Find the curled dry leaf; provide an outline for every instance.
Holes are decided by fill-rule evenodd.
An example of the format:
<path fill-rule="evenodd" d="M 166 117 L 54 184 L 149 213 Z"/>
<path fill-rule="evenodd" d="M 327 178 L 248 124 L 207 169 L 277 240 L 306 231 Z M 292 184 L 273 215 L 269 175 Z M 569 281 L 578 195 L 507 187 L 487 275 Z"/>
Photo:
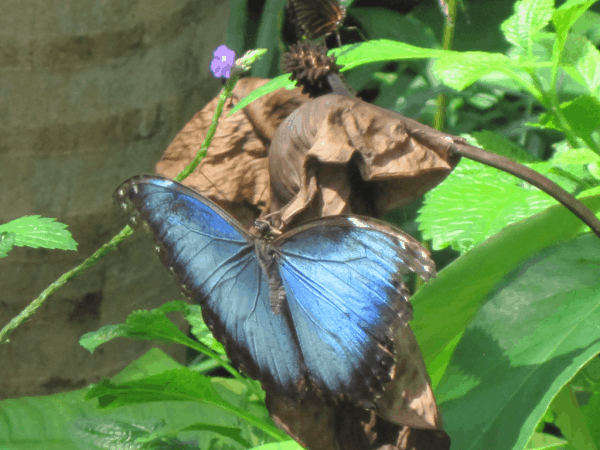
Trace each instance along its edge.
<path fill-rule="evenodd" d="M 269 153 L 269 168 L 271 180 L 271 212 L 275 214 L 275 226 L 288 227 L 312 218 L 340 214 L 362 214 L 380 218 L 385 212 L 409 203 L 440 183 L 458 163 L 460 157 L 452 156 L 450 148 L 458 138 L 435 130 L 397 113 L 364 102 L 359 99 L 336 95 L 325 95 L 305 103 L 286 118 L 273 136 Z"/>
<path fill-rule="evenodd" d="M 267 151 L 274 132 L 282 121 L 294 110 L 308 99 L 299 89 L 290 90 L 281 89 L 263 97 L 227 118 L 229 101 L 226 105 L 207 155 L 201 162 L 195 172 L 182 182 L 187 185 L 196 189 L 225 208 L 244 224 L 252 224 L 261 212 L 267 209 L 269 204 L 269 177 Z M 218 96 L 193 117 L 176 136 L 156 165 L 156 173 L 172 178 L 187 166 L 196 155 L 208 131 L 218 100 Z M 269 79 L 249 78 L 239 80 L 233 92 L 233 102 L 239 101 L 253 90 L 266 83 Z"/>

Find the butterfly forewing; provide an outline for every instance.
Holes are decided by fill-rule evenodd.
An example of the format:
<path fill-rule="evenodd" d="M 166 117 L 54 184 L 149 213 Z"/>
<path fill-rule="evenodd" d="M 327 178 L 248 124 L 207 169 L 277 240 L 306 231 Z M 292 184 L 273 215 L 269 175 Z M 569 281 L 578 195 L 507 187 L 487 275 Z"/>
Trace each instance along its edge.
<path fill-rule="evenodd" d="M 332 33 L 336 31 L 341 25 L 345 17 L 345 9 L 341 4 L 339 0 L 289 0 L 292 6 L 297 22 L 302 29 L 304 35 L 310 39 L 317 39 Z"/>
<path fill-rule="evenodd" d="M 190 189 L 171 180 L 156 176 L 144 176 L 128 180 L 117 189 L 116 198 L 133 217 L 138 215 L 147 222 L 161 250 L 159 254 L 164 264 L 173 271 L 178 282 L 188 294 L 201 304 L 203 317 L 217 339 L 224 344 L 230 359 L 251 376 L 287 395 L 298 395 L 297 390 L 304 372 L 295 342 L 285 316 L 272 314 L 268 278 L 261 268 L 254 247 L 254 239 L 241 228 L 232 217 L 214 203 Z"/>

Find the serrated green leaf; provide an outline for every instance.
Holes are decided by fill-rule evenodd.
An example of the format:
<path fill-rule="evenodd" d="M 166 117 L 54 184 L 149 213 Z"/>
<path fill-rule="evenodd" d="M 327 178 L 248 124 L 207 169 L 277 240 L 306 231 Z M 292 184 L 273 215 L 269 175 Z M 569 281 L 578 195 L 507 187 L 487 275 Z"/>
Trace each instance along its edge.
<path fill-rule="evenodd" d="M 5 231 L 5 232 L 0 233 L 0 258 L 8 256 L 6 255 L 12 248 L 14 246 L 16 235 L 14 232 Z"/>
<path fill-rule="evenodd" d="M 523 182 L 517 178 L 481 164 L 463 159 L 451 174 L 444 182 L 426 194 L 424 206 L 420 209 L 418 220 L 424 239 L 432 239 L 432 248 L 436 250 L 449 246 L 463 253 L 497 233 L 503 228 L 555 205 L 558 202 L 541 191 L 523 188 Z"/>
<path fill-rule="evenodd" d="M 164 421 L 154 421 L 146 423 L 133 423 L 129 421 L 105 418 L 93 417 L 95 418 L 83 418 L 75 422 L 71 429 L 71 434 L 75 442 L 87 449 L 97 449 L 99 450 L 117 448 L 120 450 L 140 450 L 145 448 L 145 439 L 154 431 L 158 428 L 164 425 Z"/>
<path fill-rule="evenodd" d="M 169 370 L 161 373 L 125 383 L 116 384 L 106 379 L 93 386 L 86 395 L 86 399 L 98 398 L 100 408 L 115 408 L 128 405 L 158 401 L 199 401 L 223 407 L 224 403 L 223 399 L 214 392 L 210 378 L 183 367 L 183 368 Z"/>
<path fill-rule="evenodd" d="M 95 331 L 84 334 L 80 339 L 80 345 L 92 352 L 100 345 L 118 337 L 125 337 L 133 339 L 150 340 L 155 340 L 173 343 L 178 343 L 194 347 L 195 342 L 188 337 L 183 333 L 165 315 L 165 311 L 161 310 L 163 307 L 148 311 L 142 310 L 131 313 L 128 317 L 125 324 L 109 325 L 101 328 Z M 171 306 L 166 306 L 167 312 Z"/>
<path fill-rule="evenodd" d="M 514 269 L 489 295 L 485 304 L 468 327 L 456 349 L 443 379 L 437 386 L 436 397 L 445 413 L 445 428 L 458 448 L 482 449 L 499 448 L 523 448 L 527 443 L 536 425 L 554 397 L 579 369 L 600 352 L 600 276 L 600 242 L 595 235 L 588 234 L 544 250 Z"/>
<path fill-rule="evenodd" d="M 515 3 L 514 8 L 514 14 L 501 24 L 501 29 L 507 39 L 511 44 L 529 50 L 533 44 L 533 35 L 543 29 L 549 22 L 554 12 L 554 0 L 520 0 Z"/>
<path fill-rule="evenodd" d="M 38 215 L 32 215 L 19 218 L 5 224 L 0 225 L 0 233 L 5 232 L 11 232 L 15 233 L 14 246 L 28 246 L 34 248 L 39 248 L 41 247 L 50 249 L 77 250 L 77 244 L 73 239 L 69 231 L 66 230 L 67 225 L 58 222 L 53 218 L 43 218 Z"/>
<path fill-rule="evenodd" d="M 561 66 L 578 82 L 588 90 L 591 95 L 597 98 L 600 94 L 600 52 L 587 38 L 580 36 L 569 36 L 566 41 L 562 59 Z"/>
<path fill-rule="evenodd" d="M 536 65 L 528 62 L 523 63 L 509 59 L 508 57 L 502 54 L 481 52 L 449 52 L 440 56 L 433 65 L 433 72 L 443 83 L 459 91 L 463 90 L 484 76 L 496 72 L 501 72 L 510 76 L 515 69 L 536 67 Z"/>

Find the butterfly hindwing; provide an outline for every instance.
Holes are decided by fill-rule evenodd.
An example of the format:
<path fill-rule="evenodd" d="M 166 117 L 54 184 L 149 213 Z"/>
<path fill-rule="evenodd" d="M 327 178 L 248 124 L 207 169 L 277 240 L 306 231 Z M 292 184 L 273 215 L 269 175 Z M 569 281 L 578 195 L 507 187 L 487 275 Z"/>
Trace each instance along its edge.
<path fill-rule="evenodd" d="M 277 239 L 273 244 L 279 256 L 279 268 L 299 345 L 311 380 L 319 390 L 350 399 L 367 407 L 373 406 L 372 401 L 390 378 L 395 359 L 393 344 L 395 331 L 412 318 L 412 309 L 408 299 L 408 292 L 399 278 L 399 274 L 414 271 L 426 279 L 434 274 L 434 265 L 418 242 L 401 231 L 373 220 L 354 217 L 330 217 L 311 222 Z"/>
<path fill-rule="evenodd" d="M 115 198 L 134 220 L 138 216 L 148 224 L 160 248 L 159 254 L 163 262 L 173 273 L 185 292 L 201 304 L 204 318 L 216 338 L 224 344 L 230 359 L 252 377 L 292 396 L 303 375 L 298 350 L 285 316 L 272 314 L 267 276 L 261 269 L 254 247 L 253 238 L 228 214 L 214 203 L 183 185 L 159 176 L 143 176 L 129 179 L 116 190 Z"/>

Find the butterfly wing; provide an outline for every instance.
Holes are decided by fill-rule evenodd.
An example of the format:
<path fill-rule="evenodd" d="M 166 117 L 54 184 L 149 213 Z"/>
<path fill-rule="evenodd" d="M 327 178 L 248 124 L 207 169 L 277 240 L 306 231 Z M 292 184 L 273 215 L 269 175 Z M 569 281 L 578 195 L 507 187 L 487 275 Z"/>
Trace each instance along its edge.
<path fill-rule="evenodd" d="M 228 355 L 235 365 L 250 376 L 293 396 L 304 372 L 296 343 L 284 315 L 272 313 L 267 275 L 261 269 L 254 247 L 254 239 L 227 213 L 211 201 L 183 185 L 159 176 L 142 176 L 129 179 L 116 190 L 115 198 L 129 214 L 131 220 L 135 222 L 141 219 L 149 226 L 159 247 L 159 254 L 163 263 L 170 269 L 185 292 L 201 304 L 204 319 L 217 339 L 224 344 Z"/>
<path fill-rule="evenodd" d="M 412 308 L 408 300 L 409 293 L 401 282 L 400 274 L 414 271 L 426 280 L 435 274 L 435 266 L 425 249 L 412 237 L 382 222 L 355 217 L 329 217 L 312 222 L 280 237 L 272 243 L 278 255 L 278 265 L 296 335 L 309 379 L 317 389 L 335 397 L 345 397 L 365 407 L 372 407 L 374 398 L 381 392 L 385 383 L 391 379 L 391 372 L 395 362 L 393 343 L 395 331 L 412 318 Z"/>
<path fill-rule="evenodd" d="M 341 4 L 339 0 L 288 0 L 291 4 L 297 21 L 306 36 L 310 39 L 316 39 L 334 32 L 342 23 L 345 17 L 345 9 Z"/>

